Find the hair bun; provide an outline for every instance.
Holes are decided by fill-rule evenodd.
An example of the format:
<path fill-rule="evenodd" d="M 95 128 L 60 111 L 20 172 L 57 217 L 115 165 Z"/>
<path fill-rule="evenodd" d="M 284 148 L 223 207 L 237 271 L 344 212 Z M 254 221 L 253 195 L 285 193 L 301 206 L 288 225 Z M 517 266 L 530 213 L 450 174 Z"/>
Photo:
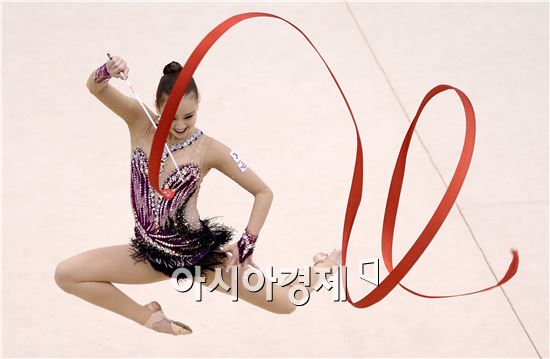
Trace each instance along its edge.
<path fill-rule="evenodd" d="M 181 64 L 175 61 L 172 61 L 164 67 L 163 72 L 164 76 L 165 75 L 169 73 L 175 73 L 179 72 L 182 68 Z"/>

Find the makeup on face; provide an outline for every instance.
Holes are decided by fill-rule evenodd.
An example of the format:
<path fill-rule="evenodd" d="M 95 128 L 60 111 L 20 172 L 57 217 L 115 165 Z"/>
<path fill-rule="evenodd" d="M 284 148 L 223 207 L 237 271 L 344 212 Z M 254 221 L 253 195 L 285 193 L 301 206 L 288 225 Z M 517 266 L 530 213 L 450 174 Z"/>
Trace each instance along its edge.
<path fill-rule="evenodd" d="M 172 123 L 171 133 L 174 137 L 180 139 L 184 138 L 190 134 L 190 130 L 193 128 L 194 122 L 193 120 L 187 121 L 191 119 L 196 115 L 197 109 L 196 109 L 184 115 L 184 119 L 185 123 L 181 124 L 176 122 L 176 117 Z"/>

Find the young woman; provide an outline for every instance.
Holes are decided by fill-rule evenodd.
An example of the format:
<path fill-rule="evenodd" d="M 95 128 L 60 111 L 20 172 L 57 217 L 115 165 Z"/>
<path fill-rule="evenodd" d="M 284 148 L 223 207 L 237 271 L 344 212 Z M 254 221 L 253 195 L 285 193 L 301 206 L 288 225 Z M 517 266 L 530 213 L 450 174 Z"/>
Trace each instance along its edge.
<path fill-rule="evenodd" d="M 242 276 L 248 265 L 261 269 L 254 263 L 252 255 L 259 232 L 265 221 L 273 198 L 272 192 L 250 167 L 236 160 L 230 148 L 196 127 L 198 107 L 200 100 L 196 82 L 192 79 L 179 105 L 166 142 L 180 169 L 175 168 L 165 148 L 162 158 L 160 180 L 161 188 L 172 188 L 176 194 L 168 200 L 158 194 L 148 182 L 148 160 L 155 129 L 137 100 L 124 95 L 108 83 L 111 77 L 126 79 L 129 72 L 126 62 L 118 56 L 114 56 L 89 76 L 86 86 L 93 95 L 125 121 L 129 128 L 131 140 L 131 198 L 135 223 L 134 234 L 129 243 L 92 249 L 64 260 L 56 266 L 55 279 L 60 288 L 89 302 L 124 316 L 155 331 L 176 335 L 192 333 L 191 327 L 167 318 L 158 302 L 153 301 L 144 305 L 138 304 L 111 283 L 146 284 L 169 279 L 177 268 L 185 267 L 195 274 L 195 265 L 200 266 L 200 274 L 206 278 L 205 286 L 209 286 L 214 278 L 215 268 L 220 267 L 224 283 L 231 284 L 231 272 L 224 270 L 238 265 L 238 288 L 239 298 L 274 313 L 289 314 L 297 308 L 289 299 L 288 293 L 294 283 L 283 287 L 275 283 L 273 289 L 273 301 L 266 301 L 266 285 L 259 292 L 250 292 L 244 287 Z M 253 195 L 255 199 L 248 224 L 239 240 L 229 245 L 235 230 L 210 218 L 201 218 L 197 209 L 197 199 L 202 181 L 211 169 L 219 170 Z M 162 113 L 167 99 L 181 71 L 181 65 L 174 61 L 165 66 L 157 89 L 155 105 L 158 113 Z M 331 254 L 317 253 L 314 257 L 314 266 L 325 267 L 338 266 L 341 262 L 341 251 L 336 249 Z M 311 283 L 315 284 L 320 275 L 311 270 Z M 157 125 L 160 117 L 147 107 Z M 216 291 L 230 294 L 217 285 Z M 254 275 L 249 279 L 254 285 Z M 311 286 L 306 289 L 312 292 Z"/>

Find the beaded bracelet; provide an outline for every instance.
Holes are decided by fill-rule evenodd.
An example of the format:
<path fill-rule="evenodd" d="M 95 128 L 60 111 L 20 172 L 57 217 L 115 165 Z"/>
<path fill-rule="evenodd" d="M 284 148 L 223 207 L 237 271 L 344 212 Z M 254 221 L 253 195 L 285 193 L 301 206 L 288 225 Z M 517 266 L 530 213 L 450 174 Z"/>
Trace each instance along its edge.
<path fill-rule="evenodd" d="M 248 257 L 253 253 L 258 236 L 253 234 L 248 231 L 248 228 L 246 228 L 240 239 L 237 244 L 239 252 L 239 262 L 241 263 Z"/>
<path fill-rule="evenodd" d="M 106 63 L 105 63 L 97 69 L 95 73 L 94 80 L 97 83 L 102 83 L 108 81 L 111 77 L 111 76 L 107 70 L 106 65 Z"/>

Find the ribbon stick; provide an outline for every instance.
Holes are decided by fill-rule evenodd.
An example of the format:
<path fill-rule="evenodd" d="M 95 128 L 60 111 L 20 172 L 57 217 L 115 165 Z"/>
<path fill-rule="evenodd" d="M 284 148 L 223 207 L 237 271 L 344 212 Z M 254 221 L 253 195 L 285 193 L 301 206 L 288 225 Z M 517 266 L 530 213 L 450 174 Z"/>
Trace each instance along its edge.
<path fill-rule="evenodd" d="M 151 117 L 145 106 L 132 85 L 121 71 L 120 75 L 126 82 L 132 92 L 134 96 L 138 101 L 144 111 L 155 129 L 158 128 L 154 121 Z M 177 164 L 175 159 L 167 144 L 165 142 L 165 147 L 172 160 L 179 175 L 180 175 L 183 180 L 184 176 Z M 171 189 L 163 189 L 163 196 L 168 199 L 170 199 L 175 195 L 175 191 Z M 112 57 L 110 53 L 107 53 L 107 55 L 112 61 Z"/>
<path fill-rule="evenodd" d="M 466 176 L 472 156 L 475 139 L 475 115 L 471 104 L 467 96 L 457 88 L 447 85 L 438 85 L 427 93 L 406 135 L 395 166 L 387 199 L 382 236 L 382 255 L 389 274 L 375 289 L 356 303 L 350 298 L 346 282 L 346 271 L 342 271 L 347 300 L 355 307 L 364 308 L 373 305 L 385 297 L 398 284 L 415 295 L 430 298 L 442 298 L 468 295 L 488 290 L 504 284 L 516 274 L 519 262 L 519 255 L 516 249 L 511 250 L 513 258 L 505 275 L 496 285 L 473 292 L 443 296 L 429 296 L 412 291 L 399 283 L 420 257 L 436 234 L 447 216 L 458 194 Z M 405 169 L 406 157 L 413 132 L 421 112 L 429 100 L 445 90 L 454 90 L 462 101 L 466 117 L 466 134 L 461 156 L 450 184 L 432 217 L 421 234 L 400 262 L 394 269 L 392 259 L 392 246 L 395 221 Z M 346 267 L 347 251 L 350 235 L 362 195 L 363 171 L 363 158 L 361 140 L 353 112 L 336 78 L 323 58 L 309 39 L 301 30 L 290 22 L 273 14 L 258 12 L 249 12 L 233 16 L 224 21 L 206 35 L 197 46 L 183 67 L 169 96 L 152 143 L 149 171 L 149 177 L 155 190 L 162 193 L 159 189 L 159 173 L 162 148 L 166 141 L 171 123 L 184 92 L 201 60 L 217 40 L 232 27 L 243 20 L 258 17 L 267 17 L 279 19 L 286 22 L 302 34 L 321 58 L 339 90 L 348 109 L 355 126 L 357 142 L 356 158 L 344 223 L 342 246 L 342 265 Z"/>

